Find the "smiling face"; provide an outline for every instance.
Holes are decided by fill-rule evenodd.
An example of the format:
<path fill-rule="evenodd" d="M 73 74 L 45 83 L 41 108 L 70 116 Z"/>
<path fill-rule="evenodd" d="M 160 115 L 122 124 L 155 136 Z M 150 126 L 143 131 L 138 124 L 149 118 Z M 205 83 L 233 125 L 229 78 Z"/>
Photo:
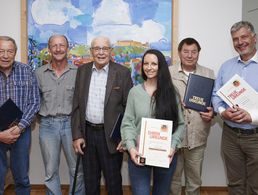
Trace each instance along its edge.
<path fill-rule="evenodd" d="M 147 80 L 150 79 L 157 79 L 158 71 L 158 59 L 156 55 L 152 54 L 146 54 L 143 60 L 144 60 L 143 63 L 143 70 L 147 78 Z"/>
<path fill-rule="evenodd" d="M 16 51 L 14 43 L 12 41 L 0 40 L 0 70 L 6 74 L 7 75 L 8 75 L 12 68 L 13 63 L 15 59 Z"/>
<path fill-rule="evenodd" d="M 49 51 L 51 55 L 52 64 L 53 63 L 58 63 L 62 62 L 67 61 L 68 45 L 66 40 L 64 36 L 58 35 L 54 35 L 56 36 L 52 36 L 49 42 Z"/>
<path fill-rule="evenodd" d="M 103 68 L 104 66 L 108 64 L 111 58 L 111 52 L 112 50 L 110 42 L 108 38 L 102 37 L 98 37 L 93 40 L 91 46 L 91 52 L 93 59 L 95 63 L 95 66 L 99 69 Z"/>
<path fill-rule="evenodd" d="M 242 60 L 247 61 L 253 57 L 256 52 L 256 35 L 250 31 L 250 30 L 245 27 L 243 27 L 241 28 L 235 32 L 231 33 L 232 38 L 233 42 L 233 45 L 235 49 L 239 54 L 240 55 Z"/>
<path fill-rule="evenodd" d="M 183 69 L 187 71 L 191 71 L 195 70 L 197 62 L 199 57 L 199 53 L 198 48 L 196 44 L 192 44 L 190 45 L 184 44 L 182 47 L 181 51 L 178 52 L 180 58 L 181 64 Z"/>

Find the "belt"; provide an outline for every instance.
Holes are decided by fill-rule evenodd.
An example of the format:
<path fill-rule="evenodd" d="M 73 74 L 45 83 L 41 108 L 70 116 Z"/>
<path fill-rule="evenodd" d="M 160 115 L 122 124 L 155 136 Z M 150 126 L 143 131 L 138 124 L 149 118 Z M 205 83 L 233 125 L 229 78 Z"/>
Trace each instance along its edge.
<path fill-rule="evenodd" d="M 248 135 L 250 135 L 258 133 L 258 126 L 257 128 L 247 129 L 240 128 L 234 127 L 229 126 L 227 123 L 224 123 L 224 125 L 231 129 L 233 131 L 239 134 Z"/>
<path fill-rule="evenodd" d="M 98 129 L 99 130 L 104 129 L 104 124 L 95 124 L 88 121 L 86 121 L 86 125 L 90 126 L 92 129 Z"/>

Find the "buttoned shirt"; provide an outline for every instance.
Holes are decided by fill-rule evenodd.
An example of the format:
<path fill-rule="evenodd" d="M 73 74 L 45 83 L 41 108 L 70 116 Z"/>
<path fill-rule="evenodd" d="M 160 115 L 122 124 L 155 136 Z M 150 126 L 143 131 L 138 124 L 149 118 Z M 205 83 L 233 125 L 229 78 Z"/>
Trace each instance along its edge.
<path fill-rule="evenodd" d="M 40 101 L 39 92 L 37 81 L 33 70 L 31 66 L 15 61 L 12 66 L 12 69 L 9 75 L 7 77 L 4 73 L 0 71 L 0 106 L 7 100 L 10 98 L 13 100 L 23 113 L 22 118 L 18 124 L 21 128 L 25 128 L 30 126 L 35 114 L 38 112 L 39 108 Z"/>
<path fill-rule="evenodd" d="M 104 122 L 104 106 L 106 90 L 107 79 L 108 77 L 109 64 L 105 65 L 102 69 L 97 69 L 95 65 L 96 64 L 93 64 L 92 71 L 91 79 L 89 89 L 88 99 L 86 109 L 86 120 L 92 123 L 99 124 L 103 124 Z"/>
<path fill-rule="evenodd" d="M 245 80 L 250 86 L 254 88 L 254 90 L 258 92 L 258 84 L 257 80 L 258 70 L 258 52 L 256 52 L 256 54 L 247 62 L 243 62 L 239 56 L 231 59 L 227 61 L 223 64 L 222 65 L 218 73 L 217 79 L 215 81 L 215 85 L 214 87 L 212 100 L 215 112 L 221 113 L 221 112 L 229 107 L 216 93 L 224 84 L 236 74 L 237 74 Z M 235 123 L 231 121 L 225 121 L 229 126 L 234 127 L 240 128 L 249 129 L 257 127 L 258 123 L 258 112 L 257 108 L 255 108 L 251 110 L 247 110 L 251 116 L 252 120 L 252 124 L 243 124 Z"/>
<path fill-rule="evenodd" d="M 41 103 L 39 114 L 42 116 L 55 116 L 70 115 L 72 108 L 72 101 L 74 92 L 75 84 L 75 80 L 77 72 L 77 67 L 73 65 L 69 64 L 68 65 L 60 77 L 57 77 L 51 65 L 47 64 L 42 66 L 36 70 L 36 74 L 40 89 Z"/>

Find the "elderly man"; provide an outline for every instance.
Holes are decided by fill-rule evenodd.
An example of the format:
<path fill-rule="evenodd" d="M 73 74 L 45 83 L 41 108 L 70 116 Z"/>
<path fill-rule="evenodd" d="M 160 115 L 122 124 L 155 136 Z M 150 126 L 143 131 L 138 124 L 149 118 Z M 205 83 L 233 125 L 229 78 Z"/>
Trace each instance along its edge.
<path fill-rule="evenodd" d="M 16 104 L 23 113 L 21 118 L 17 125 L 12 126 L 0 132 L 0 194 L 3 194 L 4 186 L 4 180 L 7 169 L 7 156 L 6 154 L 9 149 L 10 153 L 10 165 L 15 184 L 15 190 L 17 195 L 30 195 L 30 183 L 28 174 L 29 170 L 29 153 L 31 141 L 31 132 L 30 125 L 37 111 L 38 113 L 40 100 L 38 87 L 35 75 L 31 67 L 25 64 L 15 61 L 15 57 L 17 50 L 15 40 L 7 36 L 0 36 L 0 106 L 4 104 L 9 98 Z"/>
<path fill-rule="evenodd" d="M 83 154 L 83 160 L 84 176 L 87 195 L 96 195 L 100 194 L 100 185 L 101 171 L 103 171 L 108 192 L 109 195 L 122 195 L 122 186 L 121 169 L 123 154 L 118 151 L 120 148 L 120 144 L 110 139 L 110 134 L 117 118 L 119 114 L 124 112 L 129 90 L 132 86 L 132 82 L 129 70 L 122 66 L 111 61 L 111 52 L 112 50 L 109 38 L 103 37 L 98 37 L 93 39 L 91 45 L 91 53 L 93 58 L 93 62 L 81 66 L 78 70 L 76 81 L 73 103 L 72 121 L 73 143 L 75 151 Z"/>
<path fill-rule="evenodd" d="M 221 145 L 223 155 L 227 173 L 229 194 L 231 195 L 258 194 L 258 183 L 257 181 L 258 175 L 258 113 L 257 107 L 249 110 L 246 110 L 236 105 L 232 108 L 227 105 L 216 93 L 224 84 L 236 74 L 242 77 L 258 93 L 258 84 L 257 80 L 258 70 L 258 53 L 256 47 L 257 38 L 252 24 L 247 21 L 241 21 L 234 24 L 231 28 L 231 35 L 234 47 L 239 55 L 223 63 L 218 73 L 217 80 L 216 78 L 213 94 L 213 105 L 216 112 L 218 112 L 224 122 Z"/>
<path fill-rule="evenodd" d="M 39 133 L 40 145 L 45 168 L 45 176 L 46 194 L 51 195 L 62 195 L 59 173 L 60 155 L 62 146 L 69 167 L 70 183 L 70 193 L 71 193 L 76 163 L 75 153 L 73 149 L 72 142 L 71 123 L 72 99 L 74 91 L 75 81 L 77 71 L 77 67 L 68 63 L 67 56 L 69 46 L 67 38 L 63 35 L 54 35 L 49 38 L 48 44 L 48 48 L 51 55 L 51 62 L 37 69 L 36 74 L 38 81 L 42 100 L 39 113 L 40 117 Z M 82 170 L 78 175 L 75 195 L 84 195 L 85 193 Z"/>
<path fill-rule="evenodd" d="M 204 153 L 206 148 L 207 140 L 209 133 L 211 124 L 211 120 L 213 116 L 213 110 L 211 107 L 207 107 L 207 112 L 198 112 L 194 110 L 188 109 L 184 107 L 184 113 L 186 125 L 186 131 L 182 146 L 182 147 L 178 152 L 178 158 L 176 170 L 173 176 L 171 191 L 171 195 L 181 195 L 181 179 L 184 170 L 185 180 L 185 195 L 200 195 L 201 180 L 202 166 L 204 158 Z M 199 75 L 210 78 L 214 79 L 214 74 L 213 70 L 198 64 L 198 61 L 201 48 L 199 44 L 195 39 L 191 38 L 185 38 L 179 43 L 178 48 L 178 52 L 180 59 L 180 63 L 170 67 L 170 71 L 172 79 L 174 84 L 177 88 L 179 92 L 181 97 L 182 102 L 186 88 L 187 81 L 190 73 Z"/>

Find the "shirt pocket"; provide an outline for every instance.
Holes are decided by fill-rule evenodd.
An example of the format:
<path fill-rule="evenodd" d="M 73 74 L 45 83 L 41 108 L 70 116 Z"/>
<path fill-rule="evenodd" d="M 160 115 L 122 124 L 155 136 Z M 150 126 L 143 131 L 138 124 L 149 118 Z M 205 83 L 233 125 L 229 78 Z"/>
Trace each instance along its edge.
<path fill-rule="evenodd" d="M 18 80 L 14 81 L 10 84 L 14 86 L 14 90 L 17 94 L 16 93 L 16 97 L 17 95 L 23 98 L 24 99 L 28 97 L 29 97 L 29 91 L 31 84 L 32 83 L 28 80 Z"/>
<path fill-rule="evenodd" d="M 54 102 L 55 94 L 55 92 L 53 88 L 49 87 L 43 87 L 41 91 L 42 95 L 42 101 L 47 102 L 45 103 Z"/>
<path fill-rule="evenodd" d="M 71 85 L 67 85 L 66 87 L 65 85 L 65 95 L 64 93 L 65 100 L 72 103 L 74 91 L 75 87 Z"/>

